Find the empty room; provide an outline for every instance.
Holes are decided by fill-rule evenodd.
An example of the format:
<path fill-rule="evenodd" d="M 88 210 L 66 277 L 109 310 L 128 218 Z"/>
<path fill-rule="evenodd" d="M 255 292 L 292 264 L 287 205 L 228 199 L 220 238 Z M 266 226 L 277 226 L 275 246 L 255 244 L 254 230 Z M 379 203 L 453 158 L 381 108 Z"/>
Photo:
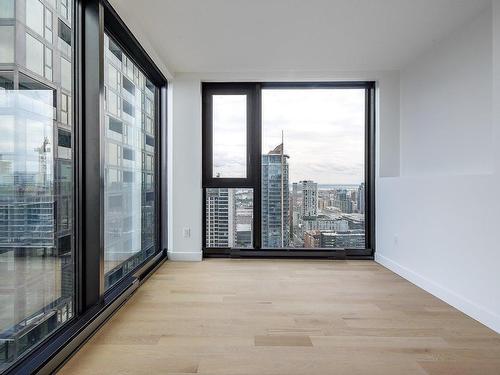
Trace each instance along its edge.
<path fill-rule="evenodd" d="M 335 375 L 500 375 L 500 253 L 499 247 L 500 177 L 500 0 L 0 0 L 0 374 Z"/>

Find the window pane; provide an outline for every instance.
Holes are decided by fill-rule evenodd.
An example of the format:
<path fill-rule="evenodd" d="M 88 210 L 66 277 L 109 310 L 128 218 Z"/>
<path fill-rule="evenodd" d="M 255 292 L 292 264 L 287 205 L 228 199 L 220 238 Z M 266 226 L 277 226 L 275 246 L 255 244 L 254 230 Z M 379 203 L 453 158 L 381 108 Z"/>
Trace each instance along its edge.
<path fill-rule="evenodd" d="M 253 189 L 242 189 L 221 188 L 217 189 L 206 189 L 206 246 L 210 248 L 251 248 L 253 235 Z"/>
<path fill-rule="evenodd" d="M 28 34 L 26 34 L 26 68 L 42 76 L 44 75 L 44 47 L 42 43 L 35 38 Z"/>
<path fill-rule="evenodd" d="M 155 171 L 153 167 L 148 170 L 142 161 L 148 158 L 154 166 L 155 150 L 155 132 L 146 132 L 145 114 L 146 110 L 146 100 L 155 101 L 155 90 L 151 91 L 146 87 L 150 84 L 137 67 L 130 65 L 138 74 L 128 74 L 130 69 L 122 65 L 121 58 L 126 55 L 106 34 L 105 39 L 105 140 L 105 182 L 104 186 L 105 198 L 105 285 L 109 288 L 156 251 Z M 120 109 L 119 103 L 123 103 L 123 110 Z M 123 85 L 117 83 L 123 81 Z"/>
<path fill-rule="evenodd" d="M 68 0 L 61 0 L 60 5 L 60 13 L 62 17 L 69 21 L 71 17 L 71 11 L 70 6 L 71 8 L 71 2 Z"/>
<path fill-rule="evenodd" d="M 52 43 L 52 12 L 49 11 L 51 10 L 45 9 L 45 39 L 50 43 Z"/>
<path fill-rule="evenodd" d="M 70 56 L 71 46 L 72 43 L 71 38 L 71 30 L 69 26 L 64 22 L 60 19 L 58 19 L 58 25 L 59 47 L 61 51 L 62 52 L 63 52 L 68 56 Z"/>
<path fill-rule="evenodd" d="M 246 95 L 213 95 L 213 177 L 224 178 L 246 178 L 247 168 L 247 147 L 246 143 L 247 133 L 247 99 Z"/>
<path fill-rule="evenodd" d="M 52 81 L 52 50 L 46 47 L 45 48 L 45 76 L 48 80 Z M 67 88 L 68 90 L 71 88 Z"/>
<path fill-rule="evenodd" d="M 14 63 L 14 40 L 15 30 L 13 26 L 0 26 L 0 63 Z"/>
<path fill-rule="evenodd" d="M 51 12 L 45 12 L 42 3 L 37 0 L 26 1 L 26 11 L 14 12 L 14 1 L 0 0 L 0 17 L 18 17 L 12 26 L 0 28 L 0 62 L 9 62 L 21 67 L 13 72 L 0 72 L 0 372 L 26 354 L 75 315 L 74 301 L 75 289 L 73 207 L 74 195 L 73 130 L 71 124 L 71 85 L 65 91 L 58 82 L 51 83 L 53 71 L 59 71 L 59 63 L 51 58 L 60 52 L 44 38 L 44 26 L 50 32 L 52 28 Z M 61 110 L 63 90 L 66 100 L 64 109 L 68 117 L 63 124 L 58 114 Z M 15 47 L 17 54 L 13 53 L 15 40 L 20 41 Z M 71 78 L 71 61 L 67 60 L 69 68 Z M 73 34 L 70 28 L 69 37 Z"/>
<path fill-rule="evenodd" d="M 44 8 L 42 4 L 39 0 L 26 0 L 26 25 L 41 36 L 45 35 L 44 34 Z"/>
<path fill-rule="evenodd" d="M 19 89 L 0 90 L 0 131 L 2 138 L 0 145 L 0 276 L 2 291 L 0 298 L 0 370 L 28 351 L 74 315 L 74 256 L 72 246 L 73 165 L 71 159 L 63 161 L 56 151 L 59 142 L 58 125 L 55 119 L 55 91 L 27 76 L 19 75 Z M 62 146 L 71 152 L 71 132 L 67 130 Z"/>
<path fill-rule="evenodd" d="M 364 164 L 365 156 L 365 89 L 269 89 L 262 91 L 262 145 L 264 153 L 262 157 L 262 247 L 267 248 L 296 247 L 317 248 L 365 248 L 364 218 L 365 210 Z"/>
<path fill-rule="evenodd" d="M 61 58 L 61 83 L 62 87 L 68 90 L 71 90 L 72 81 L 71 68 L 71 63 L 67 60 L 65 58 Z"/>
<path fill-rule="evenodd" d="M 14 11 L 15 5 L 14 0 L 0 0 L 0 18 L 13 18 L 14 16 Z"/>

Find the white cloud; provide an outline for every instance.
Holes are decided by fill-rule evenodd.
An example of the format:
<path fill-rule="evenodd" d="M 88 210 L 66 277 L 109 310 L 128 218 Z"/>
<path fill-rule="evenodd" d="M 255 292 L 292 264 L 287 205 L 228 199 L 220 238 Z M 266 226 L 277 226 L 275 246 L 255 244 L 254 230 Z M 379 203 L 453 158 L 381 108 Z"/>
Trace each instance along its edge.
<path fill-rule="evenodd" d="M 262 152 L 267 153 L 281 143 L 281 133 L 284 132 L 285 146 L 285 153 L 290 156 L 290 183 L 308 179 L 325 184 L 358 184 L 364 180 L 365 102 L 365 91 L 360 89 L 268 89 L 262 91 Z M 240 177 L 245 165 L 246 143 L 246 133 L 243 126 L 246 120 L 245 96 L 214 96 L 213 120 L 214 124 L 214 170 L 225 170 L 225 176 Z"/>

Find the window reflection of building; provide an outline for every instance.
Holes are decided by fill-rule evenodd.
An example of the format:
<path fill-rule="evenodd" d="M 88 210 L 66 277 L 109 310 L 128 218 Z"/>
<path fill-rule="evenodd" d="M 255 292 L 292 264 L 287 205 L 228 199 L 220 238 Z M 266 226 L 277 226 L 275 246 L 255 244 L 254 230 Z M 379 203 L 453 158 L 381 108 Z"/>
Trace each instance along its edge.
<path fill-rule="evenodd" d="M 155 251 L 155 155 L 155 104 L 156 88 L 113 39 L 105 35 L 105 138 L 105 182 L 104 186 L 105 206 L 105 262 L 106 286 L 110 287 Z"/>
<path fill-rule="evenodd" d="M 71 100 L 72 82 L 71 46 L 72 42 L 71 21 L 71 2 L 56 0 L 5 0 L 0 2 L 0 156 L 0 370 L 28 351 L 72 316 L 74 292 L 73 221 L 73 181 Z M 65 17 L 60 16 L 63 9 Z"/>

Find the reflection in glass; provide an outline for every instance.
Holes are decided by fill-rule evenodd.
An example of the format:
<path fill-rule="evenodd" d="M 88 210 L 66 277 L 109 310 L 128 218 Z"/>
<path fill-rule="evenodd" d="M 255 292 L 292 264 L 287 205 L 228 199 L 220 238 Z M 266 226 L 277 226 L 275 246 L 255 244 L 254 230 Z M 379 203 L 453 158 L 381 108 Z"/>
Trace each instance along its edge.
<path fill-rule="evenodd" d="M 253 218 L 253 189 L 215 188 L 206 190 L 206 246 L 210 248 L 252 248 Z"/>
<path fill-rule="evenodd" d="M 43 36 L 44 28 L 44 7 L 42 3 L 38 0 L 26 0 L 26 25 L 41 36 Z"/>
<path fill-rule="evenodd" d="M 105 35 L 105 181 L 104 185 L 105 199 L 105 249 L 104 256 L 106 289 L 113 285 L 156 251 L 155 169 L 155 128 L 151 126 L 155 121 L 155 112 L 154 107 L 156 88 L 111 38 Z"/>
<path fill-rule="evenodd" d="M 246 95 L 212 95 L 213 105 L 213 177 L 224 178 L 245 178 L 247 171 L 247 150 L 246 146 L 247 128 L 247 99 Z"/>
<path fill-rule="evenodd" d="M 13 18 L 14 16 L 15 0 L 1 0 L 0 3 L 0 19 L 4 18 L 6 19 Z"/>
<path fill-rule="evenodd" d="M 0 372 L 26 354 L 75 315 L 74 300 L 75 295 L 74 278 L 74 190 L 73 135 L 71 112 L 72 82 L 71 43 L 73 36 L 71 21 L 65 21 L 64 35 L 70 45 L 62 52 L 52 36 L 59 34 L 60 23 L 56 22 L 56 6 L 60 2 L 53 0 L 0 0 L 0 16 L 4 25 L 0 27 L 0 63 L 8 63 L 0 73 Z M 68 80 L 61 87 L 60 53 L 67 57 Z M 71 20 L 71 5 L 68 15 Z"/>
<path fill-rule="evenodd" d="M 64 176 L 61 180 L 59 171 L 63 168 L 56 156 L 55 148 L 57 144 L 55 114 L 55 90 L 48 87 L 26 76 L 19 75 L 18 90 L 14 86 L 14 73 L 1 73 L 0 87 L 0 174 L 0 369 L 24 354 L 73 315 L 74 277 L 71 224 L 72 179 L 72 164 L 70 159 L 65 165 Z M 65 215 L 59 208 L 63 206 L 62 201 L 66 201 Z M 62 229 L 58 227 L 58 221 L 64 224 Z"/>
<path fill-rule="evenodd" d="M 13 26 L 0 26 L 0 63 L 12 63 L 14 60 L 14 44 L 15 30 Z"/>
<path fill-rule="evenodd" d="M 44 47 L 42 43 L 31 35 L 26 34 L 26 68 L 35 73 L 42 76 L 44 75 Z"/>

